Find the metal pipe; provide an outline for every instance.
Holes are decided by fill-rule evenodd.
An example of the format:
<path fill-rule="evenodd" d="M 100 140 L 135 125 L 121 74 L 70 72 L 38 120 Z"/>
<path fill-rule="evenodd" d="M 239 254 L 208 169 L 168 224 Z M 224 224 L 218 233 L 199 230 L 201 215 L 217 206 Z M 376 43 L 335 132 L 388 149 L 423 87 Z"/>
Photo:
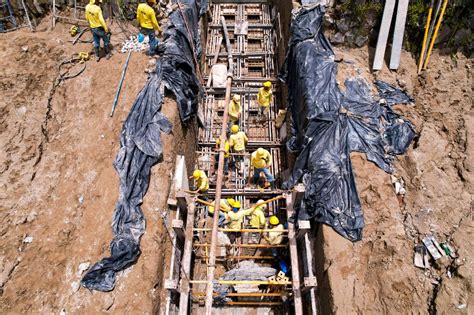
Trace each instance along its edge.
<path fill-rule="evenodd" d="M 248 248 L 275 248 L 288 247 L 288 245 L 284 244 L 273 245 L 269 244 L 218 244 L 217 247 L 229 247 Z M 211 245 L 207 243 L 202 243 L 204 244 L 193 244 L 194 247 L 208 247 Z"/>
<path fill-rule="evenodd" d="M 226 137 L 226 133 L 228 118 L 228 108 L 227 104 L 230 102 L 233 71 L 233 63 L 232 50 L 230 45 L 230 41 L 225 19 L 222 15 L 221 19 L 228 55 L 228 64 L 229 66 L 227 76 L 226 88 L 224 106 L 224 111 L 220 145 L 217 177 L 216 184 L 216 188 L 215 209 L 218 209 L 220 205 L 221 194 L 223 178 L 224 162 L 224 149 Z M 211 236 L 211 244 L 209 256 L 210 256 L 207 273 L 206 291 L 205 312 L 207 315 L 211 315 L 213 300 L 213 284 L 215 273 L 216 252 L 218 224 L 219 215 L 215 214 L 213 220 L 213 224 Z"/>
<path fill-rule="evenodd" d="M 436 27 L 427 53 L 426 59 L 424 64 L 423 69 L 426 69 L 429 62 L 433 47 L 436 40 L 441 23 L 443 19 L 444 14 L 446 9 L 447 3 L 448 5 L 448 0 L 444 0 L 442 9 L 440 15 L 440 16 L 436 25 Z"/>
<path fill-rule="evenodd" d="M 212 281 L 218 284 L 235 285 L 243 284 L 241 285 L 289 285 L 292 283 L 288 281 L 283 281 L 279 282 L 266 280 L 218 280 Z M 206 284 L 208 280 L 190 280 L 189 283 L 194 284 Z M 213 293 L 214 292 L 211 292 L 211 298 Z M 206 297 L 207 295 L 207 289 L 206 291 Z"/>
<path fill-rule="evenodd" d="M 129 51 L 129 53 L 126 60 L 121 76 L 121 77 L 118 88 L 116 92 L 115 98 L 114 101 L 111 112 L 109 116 L 112 117 L 117 104 L 118 99 L 122 86 L 127 68 L 128 66 L 132 51 Z"/>
<path fill-rule="evenodd" d="M 284 292 L 280 292 L 266 293 L 262 292 L 234 293 L 226 293 L 225 295 L 229 297 L 279 297 L 288 296 L 287 292 L 283 291 Z M 204 296 L 207 294 L 204 292 L 193 292 L 192 295 L 197 297 Z M 214 296 L 219 296 L 219 294 L 214 292 Z"/>
<path fill-rule="evenodd" d="M 427 19 L 425 29 L 424 36 L 422 44 L 421 52 L 420 57 L 418 68 L 418 74 L 419 72 L 420 74 L 424 59 L 427 40 L 428 36 L 428 32 L 432 14 L 434 2 L 435 1 L 431 0 L 430 6 L 429 6 Z"/>
<path fill-rule="evenodd" d="M 280 232 L 285 233 L 289 231 L 286 229 L 233 229 L 221 228 L 216 229 L 221 232 Z M 193 231 L 212 231 L 215 229 L 207 228 L 193 228 Z M 211 246 L 213 246 L 212 243 L 211 241 Z"/>

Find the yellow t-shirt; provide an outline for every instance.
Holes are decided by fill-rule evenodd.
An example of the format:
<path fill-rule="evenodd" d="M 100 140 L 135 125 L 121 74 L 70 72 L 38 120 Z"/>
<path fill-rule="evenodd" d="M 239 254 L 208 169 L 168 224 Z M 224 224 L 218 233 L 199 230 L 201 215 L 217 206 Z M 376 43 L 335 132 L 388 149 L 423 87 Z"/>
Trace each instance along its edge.
<path fill-rule="evenodd" d="M 245 146 L 248 141 L 248 139 L 246 135 L 243 131 L 240 131 L 235 134 L 232 134 L 230 137 L 230 146 L 233 147 L 233 150 L 238 152 L 245 151 Z"/>
<path fill-rule="evenodd" d="M 253 210 L 253 208 L 249 208 L 251 209 L 244 210 L 240 210 L 237 212 L 230 211 L 226 214 L 226 218 L 228 222 L 227 227 L 230 229 L 236 229 L 240 230 L 242 227 L 242 222 L 244 217 L 248 215 L 250 215 Z"/>
<path fill-rule="evenodd" d="M 259 106 L 264 107 L 269 107 L 272 100 L 272 91 L 270 90 L 266 91 L 263 86 L 258 90 L 257 99 Z"/>
<path fill-rule="evenodd" d="M 109 32 L 107 26 L 103 17 L 101 8 L 97 5 L 90 3 L 85 7 L 85 15 L 86 19 L 89 23 L 90 28 L 96 28 L 103 27 L 105 32 Z"/>
<path fill-rule="evenodd" d="M 253 152 L 251 156 L 251 162 L 252 166 L 259 169 L 268 167 L 272 164 L 271 163 L 272 158 L 270 153 L 266 150 L 264 150 L 264 155 L 260 157 L 260 156 L 257 155 L 257 151 Z"/>
<path fill-rule="evenodd" d="M 154 29 L 158 31 L 159 32 L 161 31 L 158 23 L 156 18 L 154 9 L 146 3 L 140 3 L 137 8 L 137 20 L 140 26 L 140 27 L 148 29 Z"/>
<path fill-rule="evenodd" d="M 233 99 L 229 104 L 229 118 L 231 121 L 235 121 L 239 120 L 241 112 L 241 106 L 240 102 L 235 102 Z"/>
<path fill-rule="evenodd" d="M 226 140 L 224 144 L 224 156 L 225 158 L 229 158 L 230 156 L 230 144 L 228 140 Z M 220 138 L 217 138 L 216 141 L 216 150 L 218 150 L 220 146 Z"/>
<path fill-rule="evenodd" d="M 197 185 L 198 189 L 202 192 L 206 192 L 209 188 L 209 183 L 207 175 L 202 171 L 200 171 L 200 176 L 197 180 Z"/>
<path fill-rule="evenodd" d="M 253 211 L 251 215 L 250 226 L 253 228 L 258 228 L 256 229 L 264 228 L 266 224 L 266 221 L 264 213 L 261 207 L 260 205 L 260 207 L 256 207 L 254 211 Z"/>

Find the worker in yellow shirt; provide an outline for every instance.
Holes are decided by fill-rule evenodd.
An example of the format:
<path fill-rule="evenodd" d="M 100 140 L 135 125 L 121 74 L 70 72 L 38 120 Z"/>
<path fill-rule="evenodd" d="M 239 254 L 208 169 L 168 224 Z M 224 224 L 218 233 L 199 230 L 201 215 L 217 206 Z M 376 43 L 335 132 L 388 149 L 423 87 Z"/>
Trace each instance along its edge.
<path fill-rule="evenodd" d="M 246 210 L 240 209 L 241 205 L 239 201 L 235 201 L 232 198 L 233 202 L 229 204 L 232 206 L 232 210 L 226 213 L 227 227 L 229 229 L 238 230 L 242 230 L 242 222 L 244 217 L 251 214 L 254 208 L 250 208 Z M 241 236 L 241 231 L 234 231 L 232 232 L 228 232 L 227 235 L 231 243 L 235 243 L 236 239 Z"/>
<path fill-rule="evenodd" d="M 254 169 L 253 180 L 253 184 L 258 184 L 260 173 L 263 172 L 266 178 L 266 181 L 264 187 L 265 188 L 269 187 L 271 184 L 272 188 L 274 183 L 274 178 L 270 172 L 269 169 L 272 163 L 272 157 L 270 153 L 266 150 L 262 148 L 259 148 L 251 154 L 251 164 Z"/>
<path fill-rule="evenodd" d="M 239 126 L 234 124 L 231 128 L 232 135 L 231 135 L 229 140 L 230 148 L 232 148 L 233 152 L 237 154 L 238 155 L 234 155 L 234 160 L 236 165 L 236 169 L 239 170 L 241 169 L 241 163 L 243 160 L 246 147 L 246 145 L 248 142 L 248 138 L 245 133 L 246 132 L 240 131 L 239 130 Z"/>
<path fill-rule="evenodd" d="M 265 229 L 266 225 L 265 211 L 267 208 L 267 204 L 263 204 L 265 200 L 259 199 L 253 209 L 251 216 L 250 222 L 250 227 L 253 229 Z M 253 232 L 249 241 L 250 244 L 258 244 L 260 241 L 261 236 L 260 238 L 261 233 L 259 232 Z"/>
<path fill-rule="evenodd" d="M 139 24 L 140 28 L 140 32 L 144 35 L 149 37 L 149 48 L 148 55 L 150 56 L 154 55 L 159 42 L 155 35 L 155 29 L 161 35 L 161 30 L 158 23 L 153 7 L 156 3 L 156 0 L 140 0 L 141 3 L 137 6 L 137 20 Z"/>
<path fill-rule="evenodd" d="M 193 192 L 196 193 L 203 193 L 203 194 L 207 193 L 207 192 L 209 188 L 209 181 L 207 176 L 205 172 L 201 170 L 197 169 L 193 171 L 193 175 L 189 178 L 193 178 L 195 180 L 197 189 Z"/>
<path fill-rule="evenodd" d="M 110 42 L 110 36 L 111 34 L 107 26 L 103 17 L 101 8 L 102 0 L 90 0 L 89 4 L 86 5 L 85 10 L 85 17 L 89 24 L 93 37 L 93 43 L 95 56 L 97 63 L 100 59 L 100 40 L 102 39 L 104 46 L 104 50 L 106 55 L 106 59 L 109 59 L 111 57 Z"/>
<path fill-rule="evenodd" d="M 270 107 L 272 100 L 272 89 L 271 91 L 272 83 L 269 81 L 267 81 L 263 83 L 263 87 L 259 88 L 257 96 L 257 100 L 259 108 L 259 114 L 260 120 L 265 120 L 265 119 L 270 108 Z"/>
<path fill-rule="evenodd" d="M 264 235 L 265 240 L 271 245 L 279 245 L 282 243 L 283 237 L 283 231 L 285 228 L 283 224 L 280 224 L 279 219 L 275 216 L 271 216 L 269 220 L 270 226 L 270 231 L 265 234 Z M 278 248 L 274 247 L 276 248 L 271 248 L 272 255 L 276 257 L 276 255 L 277 257 L 279 252 Z"/>
<path fill-rule="evenodd" d="M 219 215 L 218 226 L 221 227 L 223 226 L 226 220 L 225 216 L 225 212 L 226 213 L 232 210 L 232 208 L 231 204 L 235 204 L 235 200 L 231 198 L 226 198 L 228 199 L 220 199 L 220 206 Z M 214 217 L 215 207 L 213 206 L 208 206 L 208 212 L 210 216 L 210 217 Z M 214 204 L 214 200 L 209 202 Z"/>
<path fill-rule="evenodd" d="M 230 148 L 230 144 L 228 140 L 225 140 L 224 147 L 224 175 L 228 175 L 229 168 Z M 220 138 L 216 138 L 215 152 L 216 150 L 214 167 L 215 172 L 217 172 L 219 155 L 220 143 Z"/>
<path fill-rule="evenodd" d="M 241 112 L 241 106 L 240 102 L 241 98 L 239 94 L 234 94 L 230 103 L 229 104 L 228 112 L 229 116 L 229 124 L 230 126 L 234 125 L 238 125 L 238 121 L 240 120 Z"/>

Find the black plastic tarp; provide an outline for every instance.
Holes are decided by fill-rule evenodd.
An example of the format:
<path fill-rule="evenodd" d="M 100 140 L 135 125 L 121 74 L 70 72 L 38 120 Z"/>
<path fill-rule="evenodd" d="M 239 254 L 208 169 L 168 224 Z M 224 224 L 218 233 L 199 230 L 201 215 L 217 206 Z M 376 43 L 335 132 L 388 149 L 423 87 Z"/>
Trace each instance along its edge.
<path fill-rule="evenodd" d="M 182 123 L 187 123 L 195 112 L 199 96 L 200 86 L 195 72 L 193 52 L 199 54 L 201 50 L 198 31 L 199 6 L 194 1 L 182 1 L 181 11 L 176 9 L 170 16 L 170 22 L 165 32 L 165 38 L 159 49 L 160 57 L 157 61 L 155 72 L 151 74 L 142 90 L 139 94 L 133 105 L 121 132 L 120 143 L 120 148 L 115 160 L 114 165 L 120 177 L 120 191 L 113 218 L 112 227 L 115 236 L 110 245 L 111 253 L 110 257 L 105 258 L 93 265 L 82 279 L 81 284 L 86 288 L 102 291 L 109 291 L 114 289 L 116 280 L 116 272 L 128 267 L 135 262 L 140 254 L 139 241 L 145 230 L 145 219 L 140 206 L 148 188 L 151 167 L 161 160 L 163 152 L 160 136 L 161 132 L 170 133 L 173 127 L 168 119 L 160 112 L 164 97 L 162 93 L 165 87 L 176 95 Z M 186 24 L 182 18 L 186 16 Z"/>
<path fill-rule="evenodd" d="M 380 97 L 386 100 L 375 100 L 368 83 L 361 79 L 345 80 L 343 92 L 339 87 L 336 80 L 336 65 L 332 49 L 321 28 L 325 9 L 319 5 L 311 8 L 302 8 L 293 18 L 291 28 L 291 37 L 285 62 L 280 78 L 288 84 L 288 106 L 292 119 L 292 136 L 286 145 L 291 151 L 299 153 L 292 174 L 283 186 L 288 190 L 302 180 L 306 188 L 303 200 L 296 208 L 299 219 L 313 219 L 331 226 L 343 236 L 353 241 L 361 240 L 364 223 L 362 210 L 355 183 L 350 156 L 351 151 L 366 153 L 368 159 L 388 173 L 392 172 L 392 162 L 395 154 L 405 153 L 415 135 L 414 129 L 410 122 L 394 112 L 391 105 L 412 102 L 411 98 L 400 90 L 383 82 L 376 82 Z"/>

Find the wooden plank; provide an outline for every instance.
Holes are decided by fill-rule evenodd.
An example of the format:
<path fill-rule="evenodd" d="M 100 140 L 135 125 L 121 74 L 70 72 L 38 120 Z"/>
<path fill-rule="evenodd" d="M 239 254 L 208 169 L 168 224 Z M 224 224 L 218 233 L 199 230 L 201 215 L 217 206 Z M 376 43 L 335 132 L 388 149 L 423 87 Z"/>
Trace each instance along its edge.
<path fill-rule="evenodd" d="M 288 234 L 290 250 L 290 254 L 292 274 L 292 283 L 294 302 L 295 314 L 303 314 L 303 310 L 301 293 L 300 274 L 298 256 L 297 241 L 295 235 L 295 228 L 294 223 L 291 223 L 289 219 L 293 216 L 294 212 L 293 205 L 293 195 L 289 194 L 286 199 L 287 207 L 288 230 Z"/>
<path fill-rule="evenodd" d="M 392 47 L 390 63 L 389 68 L 394 70 L 399 68 L 401 52 L 403 42 L 406 20 L 409 0 L 399 0 L 398 3 L 396 19 L 394 31 Z"/>
<path fill-rule="evenodd" d="M 179 313 L 181 315 L 187 315 L 188 313 L 190 286 L 190 282 L 188 277 L 190 276 L 192 256 L 193 229 L 194 215 L 195 205 L 193 202 L 188 204 L 188 207 L 186 223 L 185 240 L 183 256 L 181 264 L 181 281 L 180 290 Z"/>
<path fill-rule="evenodd" d="M 375 53 L 373 66 L 373 70 L 381 70 L 383 65 L 384 58 L 388 36 L 389 34 L 392 18 L 395 5 L 395 0 L 387 0 L 385 5 L 380 29 Z"/>

